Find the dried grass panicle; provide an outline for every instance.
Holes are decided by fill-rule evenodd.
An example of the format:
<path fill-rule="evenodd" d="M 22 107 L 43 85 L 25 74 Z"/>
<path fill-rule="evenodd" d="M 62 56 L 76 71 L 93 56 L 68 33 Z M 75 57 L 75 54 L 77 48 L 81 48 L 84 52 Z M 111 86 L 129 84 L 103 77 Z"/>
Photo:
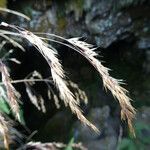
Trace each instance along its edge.
<path fill-rule="evenodd" d="M 134 130 L 132 126 L 132 122 L 134 117 L 135 117 L 135 110 L 131 104 L 130 101 L 131 100 L 128 96 L 128 91 L 119 85 L 122 84 L 121 80 L 118 80 L 110 76 L 109 72 L 109 69 L 103 66 L 100 61 L 95 57 L 99 55 L 94 51 L 95 49 L 93 46 L 83 41 L 80 41 L 79 38 L 73 38 L 68 40 L 69 43 L 74 46 L 74 49 L 84 56 L 95 68 L 98 71 L 102 78 L 103 82 L 105 88 L 110 90 L 113 96 L 119 101 L 121 108 L 121 118 L 125 120 L 126 118 L 128 123 L 130 131 L 134 134 Z"/>
<path fill-rule="evenodd" d="M 125 120 L 126 119 L 127 119 L 129 127 L 132 133 L 134 134 L 134 131 L 132 125 L 133 118 L 135 117 L 135 110 L 132 106 L 130 102 L 130 98 L 128 96 L 128 91 L 119 85 L 122 84 L 122 80 L 114 79 L 116 78 L 111 77 L 109 73 L 109 69 L 103 66 L 101 62 L 96 58 L 99 54 L 94 50 L 97 48 L 93 48 L 93 45 L 87 43 L 83 41 L 82 41 L 78 38 L 65 39 L 56 35 L 51 34 L 47 34 L 49 35 L 56 38 L 57 40 L 50 39 L 50 41 L 59 43 L 67 46 L 75 50 L 85 57 L 95 68 L 99 73 L 102 78 L 103 82 L 105 88 L 110 90 L 114 97 L 119 101 L 121 108 L 121 118 Z M 15 29 L 19 32 L 20 36 L 26 39 L 34 45 L 47 61 L 51 69 L 52 78 L 56 85 L 59 90 L 61 98 L 62 98 L 66 106 L 69 105 L 70 109 L 71 107 L 72 112 L 76 114 L 79 120 L 86 124 L 95 130 L 98 131 L 96 127 L 92 124 L 83 116 L 79 107 L 79 102 L 75 100 L 74 96 L 71 92 L 66 85 L 64 72 L 60 63 L 59 62 L 55 49 L 46 43 L 41 38 L 26 30 L 18 28 L 18 27 L 6 24 L 7 23 L 1 23 L 1 25 Z M 63 42 L 62 41 L 68 42 L 67 44 Z"/>
<path fill-rule="evenodd" d="M 81 122 L 87 125 L 93 129 L 94 131 L 99 132 L 99 130 L 89 121 L 84 117 L 79 107 L 79 104 L 75 99 L 73 94 L 66 85 L 65 76 L 63 69 L 57 57 L 57 53 L 55 49 L 50 45 L 49 45 L 42 40 L 37 36 L 30 32 L 24 29 L 20 29 L 19 27 L 7 24 L 8 23 L 2 23 L 0 24 L 6 27 L 9 27 L 18 31 L 21 37 L 25 38 L 27 40 L 32 44 L 33 44 L 46 60 L 47 61 L 49 65 L 51 70 L 52 78 L 58 90 L 59 90 L 61 99 L 64 101 L 65 105 L 65 106 L 69 106 L 71 110 L 77 117 Z"/>
<path fill-rule="evenodd" d="M 8 98 L 8 102 L 11 108 L 13 113 L 15 114 L 17 120 L 18 119 L 20 121 L 19 109 L 19 105 L 17 100 L 19 96 L 19 94 L 15 89 L 11 83 L 11 81 L 9 73 L 7 68 L 5 64 L 0 60 L 0 69 L 2 76 L 2 81 L 6 89 L 6 91 Z"/>
<path fill-rule="evenodd" d="M 9 150 L 9 135 L 8 122 L 6 122 L 6 121 L 2 114 L 0 112 L 0 133 L 4 139 L 4 145 L 7 150 Z"/>
<path fill-rule="evenodd" d="M 26 150 L 32 148 L 32 149 L 45 150 L 56 150 L 63 149 L 67 147 L 67 145 L 63 143 L 58 143 L 54 142 L 50 143 L 33 142 L 30 142 L 20 148 L 16 150 Z M 81 144 L 83 143 L 74 143 L 70 145 L 72 148 L 76 148 L 80 150 L 87 150 L 87 148 L 86 148 Z"/>

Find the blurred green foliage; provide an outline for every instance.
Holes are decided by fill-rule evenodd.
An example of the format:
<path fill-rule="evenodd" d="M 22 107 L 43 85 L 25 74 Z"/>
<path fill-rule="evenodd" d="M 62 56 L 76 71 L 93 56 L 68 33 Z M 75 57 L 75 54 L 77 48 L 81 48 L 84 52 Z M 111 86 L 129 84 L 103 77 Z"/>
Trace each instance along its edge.
<path fill-rule="evenodd" d="M 7 113 L 5 114 L 10 114 L 10 109 L 8 105 L 5 100 L 1 97 L 0 100 L 0 112 Z"/>
<path fill-rule="evenodd" d="M 148 148 L 150 144 L 150 138 L 149 134 L 147 134 L 150 130 L 150 126 L 147 125 L 147 124 L 140 122 L 139 122 L 135 124 L 135 128 L 136 138 L 133 138 L 129 133 L 128 137 L 122 139 L 119 145 L 118 146 L 118 150 L 148 150 Z"/>
<path fill-rule="evenodd" d="M 67 146 L 64 150 L 73 150 L 72 145 L 74 142 L 74 138 L 72 137 Z"/>

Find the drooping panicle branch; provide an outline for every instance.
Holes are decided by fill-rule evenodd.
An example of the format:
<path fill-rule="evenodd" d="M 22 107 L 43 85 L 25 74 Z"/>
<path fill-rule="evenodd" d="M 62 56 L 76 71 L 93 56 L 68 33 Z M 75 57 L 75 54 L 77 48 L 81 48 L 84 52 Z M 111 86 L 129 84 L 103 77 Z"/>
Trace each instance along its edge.
<path fill-rule="evenodd" d="M 103 66 L 101 62 L 96 58 L 99 55 L 94 51 L 95 49 L 92 45 L 87 43 L 83 41 L 80 41 L 79 38 L 73 38 L 68 40 L 69 43 L 74 46 L 73 50 L 74 49 L 84 56 L 95 68 L 99 73 L 102 78 L 104 87 L 107 89 L 109 89 L 114 97 L 119 101 L 121 108 L 121 118 L 125 120 L 126 118 L 128 123 L 130 131 L 134 134 L 134 130 L 132 126 L 132 122 L 134 117 L 135 117 L 135 110 L 131 104 L 130 101 L 131 100 L 128 96 L 128 91 L 119 85 L 122 83 L 121 80 L 118 80 L 110 76 L 109 71 L 109 69 Z"/>
<path fill-rule="evenodd" d="M 6 89 L 6 91 L 8 98 L 8 102 L 11 108 L 13 113 L 15 114 L 16 118 L 20 121 L 19 106 L 17 99 L 18 99 L 19 95 L 19 94 L 15 89 L 11 83 L 11 81 L 9 73 L 7 68 L 5 64 L 0 60 L 0 69 L 2 76 L 2 81 Z"/>

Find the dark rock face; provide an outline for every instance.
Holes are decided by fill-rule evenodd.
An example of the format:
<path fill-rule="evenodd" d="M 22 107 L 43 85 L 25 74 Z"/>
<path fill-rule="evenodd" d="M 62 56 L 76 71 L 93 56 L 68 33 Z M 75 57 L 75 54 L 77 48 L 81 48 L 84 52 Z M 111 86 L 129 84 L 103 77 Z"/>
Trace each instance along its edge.
<path fill-rule="evenodd" d="M 88 30 L 95 40 L 97 45 L 101 47 L 106 48 L 111 44 L 116 41 L 120 38 L 121 40 L 121 35 L 123 35 L 127 32 L 130 31 L 131 25 L 131 17 L 127 14 L 126 13 L 122 14 L 121 12 L 115 13 L 112 8 L 113 6 L 113 2 L 112 0 L 106 1 L 101 0 L 99 3 L 92 1 L 91 4 L 90 8 L 87 12 L 85 20 Z"/>
<path fill-rule="evenodd" d="M 27 13 L 32 19 L 30 23 L 25 22 L 20 19 L 20 23 L 21 25 L 29 28 L 33 31 L 44 32 L 49 33 L 53 33 L 65 36 L 66 37 L 83 36 L 87 36 L 94 43 L 102 48 L 107 48 L 115 42 L 126 39 L 131 38 L 131 35 L 135 36 L 140 39 L 137 44 L 137 48 L 143 48 L 143 40 L 149 40 L 148 36 L 150 30 L 149 26 L 150 24 L 149 17 L 148 13 L 150 9 L 150 5 L 148 1 L 144 0 L 127 1 L 125 0 L 121 1 L 121 0 L 117 1 L 111 0 L 99 0 L 97 3 L 97 0 L 91 0 L 71 1 L 66 1 L 62 2 L 56 1 L 50 3 L 46 1 L 41 4 L 33 0 L 33 1 L 27 3 L 23 2 L 18 2 L 17 0 L 17 5 L 19 5 L 23 12 Z M 14 22 L 14 18 L 12 21 Z"/>

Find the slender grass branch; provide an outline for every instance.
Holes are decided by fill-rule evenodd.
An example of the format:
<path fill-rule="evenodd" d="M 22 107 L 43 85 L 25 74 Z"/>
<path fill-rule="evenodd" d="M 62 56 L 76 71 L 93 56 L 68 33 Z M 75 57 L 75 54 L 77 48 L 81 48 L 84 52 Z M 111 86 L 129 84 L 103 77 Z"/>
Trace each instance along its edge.
<path fill-rule="evenodd" d="M 52 80 L 48 79 L 22 79 L 18 80 L 14 80 L 10 82 L 13 84 L 21 83 L 28 82 L 46 82 L 53 83 Z M 3 85 L 5 83 L 1 82 L 0 81 L 0 85 Z"/>

